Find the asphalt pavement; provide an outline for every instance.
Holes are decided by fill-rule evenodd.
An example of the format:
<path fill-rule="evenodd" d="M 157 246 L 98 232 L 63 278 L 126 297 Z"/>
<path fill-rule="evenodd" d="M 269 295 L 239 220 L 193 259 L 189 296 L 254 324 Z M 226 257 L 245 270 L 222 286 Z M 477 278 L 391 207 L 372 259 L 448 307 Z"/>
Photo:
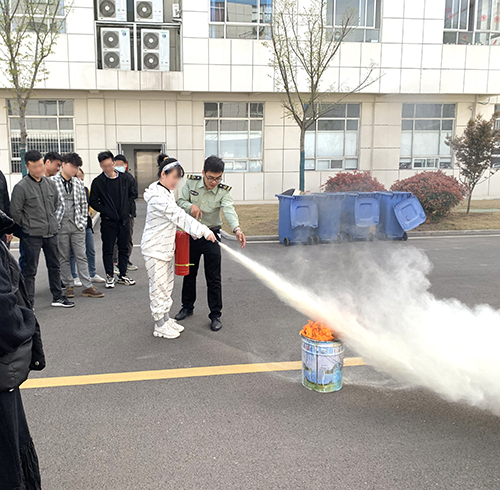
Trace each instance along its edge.
<path fill-rule="evenodd" d="M 259 489 L 441 489 L 472 490 L 500 488 L 499 450 L 500 417 L 460 403 L 449 403 L 431 392 L 396 382 L 366 366 L 345 368 L 345 386 L 339 393 L 318 394 L 301 387 L 299 371 L 240 374 L 23 390 L 23 398 L 41 464 L 44 489 L 54 490 Z M 299 330 L 307 319 L 282 303 L 243 266 L 225 255 L 223 260 L 224 326 L 219 333 L 210 332 L 203 274 L 199 281 L 196 314 L 184 322 L 186 330 L 179 339 L 171 341 L 154 338 L 148 304 L 147 279 L 139 247 L 135 247 L 132 259 L 141 268 L 129 274 L 138 281 L 135 287 L 118 286 L 102 299 L 75 297 L 76 307 L 70 310 L 51 308 L 45 268 L 41 259 L 37 283 L 36 312 L 41 324 L 48 363 L 46 370 L 31 376 L 37 378 L 300 360 Z M 359 243 L 286 248 L 276 244 L 250 244 L 244 253 L 298 281 L 311 282 L 317 276 L 334 278 L 339 265 L 355 248 L 370 247 L 381 255 L 397 247 L 416 247 L 425 251 L 435 265 L 430 275 L 432 293 L 441 298 L 454 297 L 470 305 L 484 302 L 500 309 L 498 255 L 500 236 L 422 237 L 403 243 Z M 180 307 L 180 281 L 177 277 L 174 293 L 174 311 Z M 136 244 L 140 242 L 143 217 L 136 222 Z M 98 272 L 103 274 L 97 230 Z M 348 348 L 348 357 L 357 354 Z"/>

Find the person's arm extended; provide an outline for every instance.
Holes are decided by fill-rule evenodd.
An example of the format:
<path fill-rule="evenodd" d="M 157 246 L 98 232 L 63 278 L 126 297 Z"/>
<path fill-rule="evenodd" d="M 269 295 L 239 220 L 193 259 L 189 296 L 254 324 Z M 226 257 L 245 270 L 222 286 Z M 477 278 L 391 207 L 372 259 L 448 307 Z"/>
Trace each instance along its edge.
<path fill-rule="evenodd" d="M 91 183 L 91 188 L 89 200 L 89 204 L 91 208 L 98 212 L 101 212 L 102 210 L 101 202 L 100 197 L 100 192 L 97 185 L 95 180 Z"/>
<path fill-rule="evenodd" d="M 182 189 L 181 195 L 177 201 L 177 205 L 181 208 L 187 213 L 190 214 L 192 204 L 190 201 L 190 192 L 187 181 Z"/>
<path fill-rule="evenodd" d="M 165 217 L 177 226 L 192 236 L 198 238 L 204 237 L 208 239 L 214 233 L 206 226 L 197 221 L 176 204 L 173 199 L 166 202 L 158 200 L 156 203 L 151 203 L 155 213 L 161 217 Z"/>
<path fill-rule="evenodd" d="M 23 223 L 23 211 L 25 200 L 24 189 L 18 185 L 16 185 L 13 190 L 12 194 L 11 203 L 10 209 L 12 217 L 17 224 L 22 225 Z"/>

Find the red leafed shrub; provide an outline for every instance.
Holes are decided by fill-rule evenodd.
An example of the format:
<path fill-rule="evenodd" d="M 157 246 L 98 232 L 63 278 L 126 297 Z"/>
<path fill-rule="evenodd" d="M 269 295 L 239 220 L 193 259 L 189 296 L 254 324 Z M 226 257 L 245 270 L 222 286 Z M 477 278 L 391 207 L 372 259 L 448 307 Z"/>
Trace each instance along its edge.
<path fill-rule="evenodd" d="M 369 171 L 363 171 L 361 172 L 356 171 L 352 172 L 338 172 L 334 177 L 330 177 L 322 187 L 325 192 L 339 192 L 358 191 L 362 192 L 385 191 L 385 187 L 375 178 L 372 177 Z"/>
<path fill-rule="evenodd" d="M 453 207 L 460 203 L 468 191 L 468 187 L 461 183 L 454 177 L 447 175 L 440 170 L 436 171 L 424 171 L 405 179 L 396 181 L 391 187 L 392 191 L 412 192 L 419 200 L 427 216 L 428 220 L 437 221 L 447 215 Z"/>

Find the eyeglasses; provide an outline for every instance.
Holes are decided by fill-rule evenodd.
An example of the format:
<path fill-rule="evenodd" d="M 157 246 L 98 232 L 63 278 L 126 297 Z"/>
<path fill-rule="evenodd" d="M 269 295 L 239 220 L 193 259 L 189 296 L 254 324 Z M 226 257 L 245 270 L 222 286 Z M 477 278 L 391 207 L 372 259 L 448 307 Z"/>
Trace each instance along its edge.
<path fill-rule="evenodd" d="M 206 176 L 207 181 L 212 182 L 220 183 L 223 180 L 222 177 L 214 178 L 216 177 Z"/>

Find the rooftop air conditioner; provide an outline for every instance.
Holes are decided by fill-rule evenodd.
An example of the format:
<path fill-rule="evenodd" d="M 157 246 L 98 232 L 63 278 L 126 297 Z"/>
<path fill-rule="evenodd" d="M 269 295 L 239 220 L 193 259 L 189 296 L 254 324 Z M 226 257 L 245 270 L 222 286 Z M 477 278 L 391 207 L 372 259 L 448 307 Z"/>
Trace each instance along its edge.
<path fill-rule="evenodd" d="M 163 0 L 135 0 L 134 2 L 135 22 L 154 22 L 163 23 Z"/>
<path fill-rule="evenodd" d="M 101 42 L 102 64 L 103 69 L 118 70 L 131 70 L 131 55 L 130 32 L 130 28 L 101 28 Z"/>
<path fill-rule="evenodd" d="M 126 22 L 127 18 L 127 0 L 98 0 L 98 20 Z"/>
<path fill-rule="evenodd" d="M 170 53 L 170 47 L 169 30 L 158 30 L 142 29 L 141 33 L 142 45 L 142 71 L 169 71 Z"/>

